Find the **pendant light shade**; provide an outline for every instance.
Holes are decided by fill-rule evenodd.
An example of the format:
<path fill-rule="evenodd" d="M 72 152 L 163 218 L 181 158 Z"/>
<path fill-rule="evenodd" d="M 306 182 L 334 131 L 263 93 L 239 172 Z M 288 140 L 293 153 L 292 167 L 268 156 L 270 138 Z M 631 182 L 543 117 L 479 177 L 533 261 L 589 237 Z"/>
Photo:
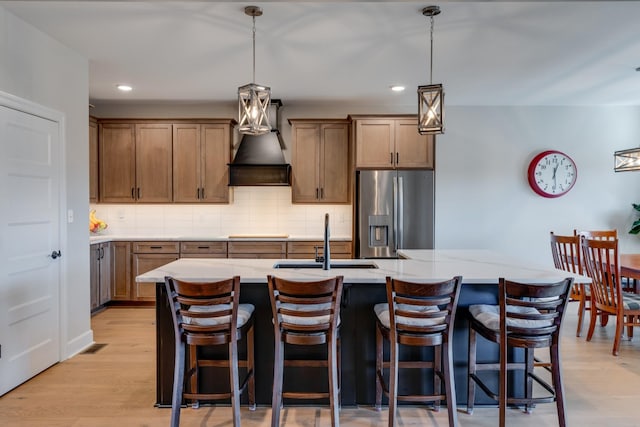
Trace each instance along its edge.
<path fill-rule="evenodd" d="M 256 6 L 247 6 L 244 13 L 253 17 L 253 25 L 252 29 L 253 41 L 253 79 L 251 83 L 242 86 L 238 88 L 238 96 L 239 124 L 238 129 L 241 134 L 255 135 L 259 135 L 267 133 L 271 131 L 269 112 L 269 106 L 271 99 L 271 91 L 270 87 L 260 85 L 255 83 L 255 18 L 263 14 L 262 9 Z"/>
<path fill-rule="evenodd" d="M 625 150 L 617 151 L 614 154 L 614 172 L 632 171 L 636 171 L 640 170 L 640 148 L 634 148 Z"/>
<path fill-rule="evenodd" d="M 433 66 L 433 33 L 434 21 L 433 17 L 440 13 L 440 8 L 437 6 L 428 6 L 422 10 L 423 15 L 430 18 L 430 85 L 423 85 L 418 87 L 418 132 L 424 135 L 444 133 L 444 92 L 442 84 L 432 84 Z"/>

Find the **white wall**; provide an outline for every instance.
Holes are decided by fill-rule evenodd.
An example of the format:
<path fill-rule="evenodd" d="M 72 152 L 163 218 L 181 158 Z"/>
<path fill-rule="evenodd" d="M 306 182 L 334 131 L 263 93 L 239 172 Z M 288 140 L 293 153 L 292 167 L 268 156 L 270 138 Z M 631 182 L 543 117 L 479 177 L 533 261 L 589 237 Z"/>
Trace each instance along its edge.
<path fill-rule="evenodd" d="M 66 241 L 66 247 L 62 247 L 66 268 L 64 275 L 62 312 L 63 358 L 72 355 L 91 343 L 93 339 L 90 327 L 89 294 L 88 218 L 84 214 L 88 208 L 88 60 L 0 7 L 0 90 L 61 112 L 65 115 L 65 160 L 66 199 L 61 204 L 76 213 L 74 223 L 68 224 L 66 236 L 62 236 L 62 242 Z"/>
<path fill-rule="evenodd" d="M 640 107 L 448 107 L 446 111 L 446 133 L 438 138 L 436 150 L 436 245 L 440 248 L 488 248 L 498 250 L 541 264 L 551 265 L 548 233 L 553 230 L 556 234 L 571 234 L 574 229 L 601 229 L 616 228 L 619 234 L 621 252 L 640 252 L 640 237 L 627 234 L 630 226 L 637 216 L 631 205 L 640 202 L 640 172 L 614 173 L 613 168 L 613 151 L 640 145 Z M 577 166 L 577 182 L 569 193 L 559 198 L 549 199 L 538 196 L 530 189 L 527 179 L 527 169 L 530 161 L 538 152 L 551 149 L 562 151 L 572 157 Z"/>

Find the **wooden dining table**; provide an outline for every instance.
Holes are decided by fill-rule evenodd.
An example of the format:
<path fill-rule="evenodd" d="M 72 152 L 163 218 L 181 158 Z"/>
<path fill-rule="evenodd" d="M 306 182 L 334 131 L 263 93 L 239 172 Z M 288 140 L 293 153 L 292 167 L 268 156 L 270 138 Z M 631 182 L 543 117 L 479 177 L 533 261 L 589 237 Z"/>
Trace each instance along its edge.
<path fill-rule="evenodd" d="M 632 287 L 635 292 L 639 294 L 640 289 L 637 285 L 640 278 L 640 254 L 620 254 L 619 259 L 620 274 L 622 278 L 626 278 L 630 281 L 633 280 L 632 284 L 630 283 L 628 284 L 633 286 Z"/>

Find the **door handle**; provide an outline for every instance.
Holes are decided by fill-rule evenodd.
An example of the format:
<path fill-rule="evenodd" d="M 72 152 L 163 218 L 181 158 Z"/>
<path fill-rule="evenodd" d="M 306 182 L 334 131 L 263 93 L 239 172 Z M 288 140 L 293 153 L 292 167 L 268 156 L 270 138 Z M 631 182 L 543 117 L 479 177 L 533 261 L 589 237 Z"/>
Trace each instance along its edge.
<path fill-rule="evenodd" d="M 60 250 L 56 251 L 54 250 L 49 256 L 54 259 L 58 259 L 56 258 L 61 257 L 61 252 Z"/>

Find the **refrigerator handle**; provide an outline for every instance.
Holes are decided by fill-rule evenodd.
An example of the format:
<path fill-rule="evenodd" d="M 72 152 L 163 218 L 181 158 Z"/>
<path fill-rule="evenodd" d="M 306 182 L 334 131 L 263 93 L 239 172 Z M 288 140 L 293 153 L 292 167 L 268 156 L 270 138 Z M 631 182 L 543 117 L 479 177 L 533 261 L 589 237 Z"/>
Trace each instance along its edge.
<path fill-rule="evenodd" d="M 397 226 L 398 230 L 397 239 L 398 243 L 396 246 L 396 250 L 404 248 L 403 235 L 404 237 L 404 224 L 403 220 L 404 216 L 404 190 L 403 177 L 398 177 L 398 207 Z"/>
<path fill-rule="evenodd" d="M 398 180 L 397 176 L 393 176 L 393 244 L 394 246 L 392 252 L 394 256 L 398 248 L 398 188 Z"/>

